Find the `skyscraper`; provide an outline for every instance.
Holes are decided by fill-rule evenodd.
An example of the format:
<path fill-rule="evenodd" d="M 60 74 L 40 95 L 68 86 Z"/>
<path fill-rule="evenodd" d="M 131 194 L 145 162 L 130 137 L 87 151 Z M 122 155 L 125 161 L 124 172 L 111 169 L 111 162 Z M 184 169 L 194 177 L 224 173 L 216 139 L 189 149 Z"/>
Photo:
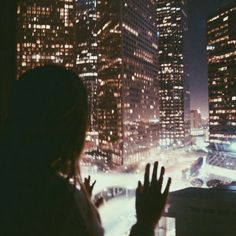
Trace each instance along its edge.
<path fill-rule="evenodd" d="M 76 69 L 79 75 L 84 82 L 87 88 L 88 95 L 89 111 L 89 131 L 97 131 L 97 69 L 97 46 L 96 23 L 97 19 L 96 12 L 96 0 L 84 1 L 86 0 L 76 0 L 77 4 L 76 23 L 76 48 L 77 52 L 76 63 Z"/>
<path fill-rule="evenodd" d="M 178 0 L 174 1 L 168 0 L 156 0 L 157 27 L 159 54 L 159 69 L 158 73 L 159 81 L 160 117 L 160 144 L 163 146 L 170 146 L 174 145 L 181 146 L 190 143 L 190 104 L 189 100 L 190 94 L 188 86 L 188 76 L 186 72 L 186 66 L 184 46 L 184 36 L 186 28 L 186 22 L 187 16 L 185 12 L 185 5 L 184 1 Z"/>
<path fill-rule="evenodd" d="M 202 128 L 202 122 L 201 113 L 199 109 L 195 110 L 191 110 L 190 119 L 191 125 L 191 129 L 197 129 Z"/>
<path fill-rule="evenodd" d="M 74 0 L 18 0 L 17 15 L 18 24 L 17 29 L 17 70 L 18 76 L 29 69 L 41 65 L 51 63 L 61 64 L 68 68 L 74 68 L 75 62 L 75 54 L 74 50 L 75 40 L 74 26 L 75 12 L 75 4 Z"/>
<path fill-rule="evenodd" d="M 218 11 L 215 15 L 209 18 L 207 22 L 208 40 L 208 72 L 209 94 L 209 115 L 210 135 L 209 139 L 212 149 L 222 150 L 235 151 L 236 135 L 236 61 L 236 5 L 234 4 Z"/>
<path fill-rule="evenodd" d="M 97 24 L 98 54 L 98 104 L 99 148 L 106 160 L 118 165 L 132 163 L 136 161 L 141 157 L 140 153 L 150 149 L 151 145 L 155 146 L 158 138 L 158 99 L 157 76 L 157 49 L 156 20 L 155 6 L 153 1 L 149 0 L 133 0 L 125 1 L 117 0 L 97 1 L 97 12 L 98 20 Z"/>

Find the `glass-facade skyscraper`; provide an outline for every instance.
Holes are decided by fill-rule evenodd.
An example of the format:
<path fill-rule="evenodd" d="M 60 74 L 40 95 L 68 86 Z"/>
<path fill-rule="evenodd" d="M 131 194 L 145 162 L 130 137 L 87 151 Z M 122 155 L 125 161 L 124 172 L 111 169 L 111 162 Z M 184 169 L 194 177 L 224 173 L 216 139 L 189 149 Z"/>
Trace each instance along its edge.
<path fill-rule="evenodd" d="M 97 131 L 97 69 L 97 45 L 96 24 L 97 20 L 96 9 L 96 0 L 91 0 L 87 1 L 83 0 L 77 0 L 76 3 L 76 53 L 77 51 L 76 60 L 76 69 L 79 76 L 82 79 L 86 86 L 88 95 L 89 111 L 89 115 L 88 130 L 91 132 Z"/>
<path fill-rule="evenodd" d="M 208 72 L 209 94 L 209 115 L 210 135 L 209 139 L 212 149 L 233 151 L 232 149 L 236 150 L 235 144 L 236 142 L 236 23 L 236 5 L 234 4 L 218 11 L 215 15 L 209 18 L 207 22 L 208 42 L 207 50 L 208 52 Z"/>
<path fill-rule="evenodd" d="M 18 20 L 17 29 L 17 70 L 18 76 L 28 70 L 34 67 L 46 64 L 54 63 L 64 65 L 65 67 L 73 69 L 75 65 L 75 52 L 74 48 L 75 44 L 75 32 L 74 28 L 75 20 L 75 1 L 73 0 L 29 0 L 20 0 L 17 4 L 17 22 Z"/>
<path fill-rule="evenodd" d="M 115 0 L 117 1 L 110 0 L 106 1 L 97 1 L 97 12 L 98 20 L 97 25 L 98 59 L 98 104 L 99 148 L 106 160 L 118 165 L 127 164 L 135 162 L 141 158 L 141 153 L 156 145 L 158 138 L 158 81 L 157 61 L 158 51 L 156 29 L 156 18 L 155 5 L 154 1 L 148 0 Z"/>
<path fill-rule="evenodd" d="M 190 94 L 188 84 L 188 76 L 186 70 L 186 65 L 184 43 L 184 36 L 187 29 L 186 24 L 187 16 L 185 12 L 185 2 L 180 0 L 173 1 L 167 0 L 156 0 L 157 25 L 159 64 L 158 76 L 159 80 L 159 91 L 160 113 L 160 145 L 165 147 L 168 146 L 182 146 L 190 143 Z"/>

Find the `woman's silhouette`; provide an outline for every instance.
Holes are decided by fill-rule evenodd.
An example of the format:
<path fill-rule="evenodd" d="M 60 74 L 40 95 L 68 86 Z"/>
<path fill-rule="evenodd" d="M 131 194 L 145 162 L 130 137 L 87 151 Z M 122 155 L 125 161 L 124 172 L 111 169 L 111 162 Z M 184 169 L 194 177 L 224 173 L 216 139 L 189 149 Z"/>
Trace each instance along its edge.
<path fill-rule="evenodd" d="M 79 235 L 99 236 L 104 234 L 99 215 L 96 208 L 90 199 L 92 189 L 87 181 L 85 185 L 81 182 L 79 162 L 84 143 L 87 124 L 87 96 L 85 87 L 76 74 L 56 65 L 48 65 L 33 69 L 24 74 L 13 86 L 11 107 L 9 115 L 0 145 L 2 184 L 1 198 L 2 218 L 1 235 L 19 235 L 26 236 L 30 235 L 71 236 Z M 164 167 L 161 171 L 160 178 L 157 178 L 157 163 L 155 163 L 151 180 L 149 183 L 149 176 L 150 164 L 146 166 L 144 185 L 139 182 L 136 192 L 136 201 L 137 223 L 131 228 L 131 235 L 151 235 L 164 207 L 170 184 L 170 179 L 163 194 L 161 190 L 164 172 Z"/>

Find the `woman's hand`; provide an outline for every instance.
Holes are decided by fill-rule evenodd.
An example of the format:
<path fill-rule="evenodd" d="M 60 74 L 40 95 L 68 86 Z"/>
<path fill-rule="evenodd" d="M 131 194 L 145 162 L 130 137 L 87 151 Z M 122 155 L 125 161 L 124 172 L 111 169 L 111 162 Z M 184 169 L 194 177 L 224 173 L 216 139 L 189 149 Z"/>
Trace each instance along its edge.
<path fill-rule="evenodd" d="M 94 186 L 96 183 L 96 179 L 92 184 L 90 183 L 91 179 L 90 174 L 89 176 L 84 178 L 84 185 L 87 193 L 90 199 L 92 198 L 92 194 Z M 104 199 L 101 197 L 97 199 L 94 203 L 97 208 L 98 208 L 104 203 Z"/>
<path fill-rule="evenodd" d="M 163 193 L 161 192 L 163 181 L 163 177 L 165 172 L 165 168 L 161 167 L 160 175 L 158 179 L 157 176 L 158 162 L 155 162 L 154 164 L 151 181 L 149 181 L 150 165 L 151 164 L 147 164 L 146 167 L 144 177 L 144 185 L 139 180 L 138 185 L 136 192 L 136 203 L 137 225 L 141 227 L 153 230 L 161 217 L 163 211 L 165 206 L 171 182 L 171 179 L 169 178 Z"/>
<path fill-rule="evenodd" d="M 90 198 L 92 197 L 92 194 L 94 186 L 96 183 L 96 179 L 91 185 L 90 183 L 91 179 L 90 174 L 89 176 L 84 178 L 84 185 L 87 193 Z"/>

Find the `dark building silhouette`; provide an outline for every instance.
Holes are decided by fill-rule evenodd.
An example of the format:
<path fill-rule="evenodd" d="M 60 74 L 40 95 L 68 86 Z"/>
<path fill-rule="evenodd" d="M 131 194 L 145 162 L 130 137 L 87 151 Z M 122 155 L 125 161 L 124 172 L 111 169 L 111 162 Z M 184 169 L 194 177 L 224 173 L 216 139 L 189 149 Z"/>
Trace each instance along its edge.
<path fill-rule="evenodd" d="M 141 158 L 140 153 L 150 149 L 151 145 L 155 146 L 158 138 L 158 115 L 157 52 L 156 17 L 154 1 L 148 0 L 142 0 L 120 1 L 109 0 L 107 1 L 97 1 L 97 12 L 98 20 L 97 25 L 98 55 L 98 103 L 99 149 L 105 155 L 107 160 L 118 165 L 131 163 L 135 162 Z"/>
<path fill-rule="evenodd" d="M 97 131 L 97 55 L 97 43 L 96 24 L 97 20 L 96 9 L 96 0 L 84 1 L 86 0 L 76 0 L 76 7 L 77 10 L 76 15 L 76 48 L 77 52 L 76 63 L 76 70 L 78 71 L 78 75 L 82 78 L 86 86 L 88 94 L 89 112 L 89 131 L 92 132 Z"/>
<path fill-rule="evenodd" d="M 235 219 L 236 219 L 236 186 L 227 186 L 229 187 L 214 188 L 210 189 L 202 188 L 188 188 L 170 193 L 168 201 L 168 205 L 164 215 L 165 216 L 160 223 L 162 225 L 164 232 L 168 231 L 168 225 L 165 224 L 165 217 L 174 219 L 175 225 L 176 236 L 212 236 L 234 236 L 236 231 Z M 168 235 L 167 233 L 162 235 Z M 173 224 L 171 227 L 173 228 Z"/>
<path fill-rule="evenodd" d="M 185 12 L 185 1 L 178 0 L 174 1 L 166 0 L 156 0 L 156 6 L 158 37 L 159 68 L 158 75 L 159 80 L 160 114 L 160 144 L 163 146 L 182 146 L 190 143 L 190 95 L 188 83 L 188 76 L 186 72 L 186 67 L 184 43 L 184 36 L 187 29 L 186 24 L 187 16 Z"/>
<path fill-rule="evenodd" d="M 0 86 L 0 136 L 1 138 L 3 128 L 8 115 L 8 109 L 9 109 L 11 85 L 16 78 L 16 10 L 17 0 L 8 1 L 10 0 L 4 0 L 1 2 L 1 6 L 0 13 L 1 19 L 0 23 L 1 37 L 0 52 L 1 50 L 0 59 L 0 69 L 1 73 Z"/>
<path fill-rule="evenodd" d="M 210 135 L 209 139 L 212 149 L 227 151 L 236 151 L 235 142 L 236 144 L 236 68 L 236 15 L 236 5 L 234 4 L 220 10 L 213 16 L 209 18 L 207 22 L 208 44 L 207 48 L 208 50 L 208 72 L 209 94 L 209 117 Z"/>
<path fill-rule="evenodd" d="M 75 44 L 75 32 L 74 28 L 75 20 L 75 0 L 70 0 L 20 0 L 17 4 L 17 70 L 18 76 L 31 68 L 41 65 L 53 63 L 64 65 L 65 67 L 73 69 L 75 65 L 75 52 L 74 48 Z"/>

